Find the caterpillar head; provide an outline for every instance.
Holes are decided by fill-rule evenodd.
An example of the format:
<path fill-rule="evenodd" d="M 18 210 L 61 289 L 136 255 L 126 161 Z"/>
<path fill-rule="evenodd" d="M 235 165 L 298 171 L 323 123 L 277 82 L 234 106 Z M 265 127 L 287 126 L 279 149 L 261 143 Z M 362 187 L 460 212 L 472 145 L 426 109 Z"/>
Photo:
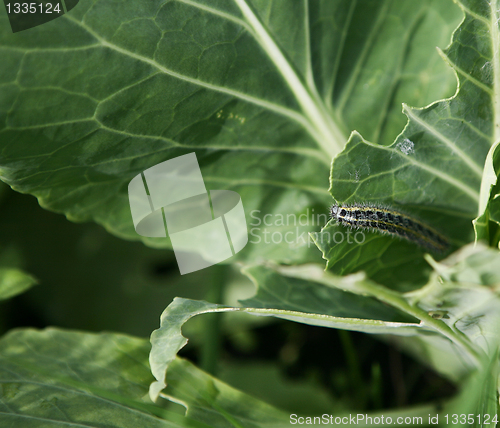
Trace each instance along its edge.
<path fill-rule="evenodd" d="M 339 206 L 336 204 L 335 204 L 331 206 L 330 211 L 330 215 L 332 218 L 336 218 L 339 210 Z"/>

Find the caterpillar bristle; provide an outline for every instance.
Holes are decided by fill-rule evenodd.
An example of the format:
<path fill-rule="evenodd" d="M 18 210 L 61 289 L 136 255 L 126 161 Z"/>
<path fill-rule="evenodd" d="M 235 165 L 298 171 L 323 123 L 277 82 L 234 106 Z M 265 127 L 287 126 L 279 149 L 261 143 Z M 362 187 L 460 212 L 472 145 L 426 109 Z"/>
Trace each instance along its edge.
<path fill-rule="evenodd" d="M 347 205 L 334 204 L 330 209 L 330 216 L 341 224 L 353 228 L 360 228 L 374 231 L 380 233 L 400 237 L 423 247 L 437 253 L 443 253 L 447 251 L 450 245 L 448 240 L 438 232 L 418 219 L 391 207 L 372 204 L 359 204 L 355 203 Z"/>

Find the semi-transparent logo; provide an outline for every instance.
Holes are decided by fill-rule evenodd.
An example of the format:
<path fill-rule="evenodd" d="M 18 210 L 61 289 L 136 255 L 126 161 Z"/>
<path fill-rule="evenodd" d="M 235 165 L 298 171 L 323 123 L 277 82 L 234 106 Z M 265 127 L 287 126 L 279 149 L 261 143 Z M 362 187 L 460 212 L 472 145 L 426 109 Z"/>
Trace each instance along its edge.
<path fill-rule="evenodd" d="M 195 153 L 191 153 L 158 164 L 146 170 L 132 179 L 128 187 L 130 207 L 135 230 L 139 235 L 147 237 L 170 237 L 181 274 L 185 274 L 202 269 L 223 261 L 242 250 L 248 242 L 247 226 L 241 198 L 236 192 L 225 190 L 211 190 L 207 191 Z"/>

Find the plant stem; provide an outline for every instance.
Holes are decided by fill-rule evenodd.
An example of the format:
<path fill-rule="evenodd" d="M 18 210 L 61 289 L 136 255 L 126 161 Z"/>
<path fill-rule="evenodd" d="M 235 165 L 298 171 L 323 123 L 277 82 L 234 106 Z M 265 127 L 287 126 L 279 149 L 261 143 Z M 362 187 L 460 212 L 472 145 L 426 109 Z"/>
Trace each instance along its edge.
<path fill-rule="evenodd" d="M 213 313 L 205 315 L 204 340 L 202 348 L 201 362 L 200 367 L 208 373 L 215 375 L 217 371 L 218 362 L 220 354 L 221 344 L 221 325 L 223 313 Z M 207 293 L 206 300 L 215 303 L 222 303 L 223 294 L 225 281 L 227 276 L 227 267 L 223 265 L 215 265 L 210 268 L 211 272 L 211 282 L 209 290 Z"/>
<path fill-rule="evenodd" d="M 338 330 L 339 337 L 342 343 L 343 350 L 349 370 L 352 390 L 356 391 L 363 390 L 363 382 L 357 354 L 352 342 L 351 337 L 351 333 L 346 330 Z"/>
<path fill-rule="evenodd" d="M 477 367 L 481 367 L 480 359 L 480 355 L 466 336 L 458 334 L 451 328 L 441 320 L 432 318 L 427 312 L 416 306 L 411 305 L 398 293 L 385 287 L 375 284 L 370 283 L 364 284 L 364 288 L 367 293 L 372 296 L 415 317 L 423 324 L 440 333 L 465 350 Z"/>

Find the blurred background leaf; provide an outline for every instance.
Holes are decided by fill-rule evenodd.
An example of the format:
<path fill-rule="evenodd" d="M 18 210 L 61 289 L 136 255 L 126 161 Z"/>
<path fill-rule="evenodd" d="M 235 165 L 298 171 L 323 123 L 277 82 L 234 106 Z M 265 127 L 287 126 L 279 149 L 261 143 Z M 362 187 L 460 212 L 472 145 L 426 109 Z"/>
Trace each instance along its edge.
<path fill-rule="evenodd" d="M 4 268 L 0 267 L 0 300 L 5 300 L 15 296 L 27 290 L 33 286 L 37 282 L 33 277 L 18 269 L 12 268 Z"/>

